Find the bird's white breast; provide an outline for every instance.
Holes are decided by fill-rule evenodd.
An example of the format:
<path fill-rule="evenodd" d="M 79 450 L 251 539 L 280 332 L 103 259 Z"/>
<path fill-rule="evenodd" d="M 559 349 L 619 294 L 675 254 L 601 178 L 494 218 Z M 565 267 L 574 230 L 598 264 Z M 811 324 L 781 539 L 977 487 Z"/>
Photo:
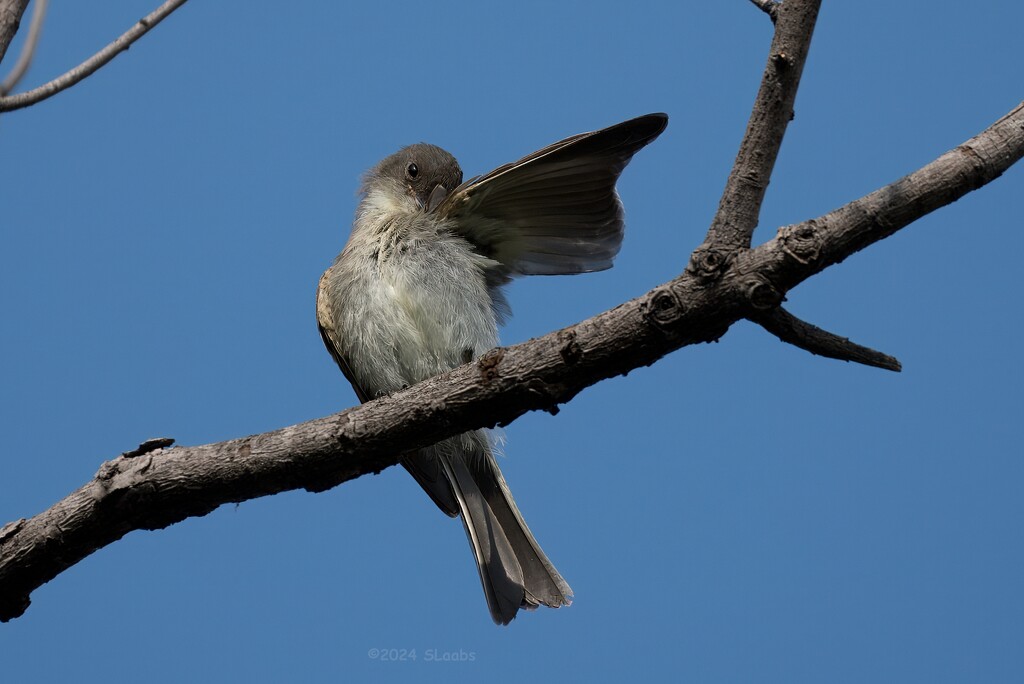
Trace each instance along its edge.
<path fill-rule="evenodd" d="M 334 267 L 329 286 L 339 290 L 335 301 L 345 302 L 334 314 L 344 341 L 343 351 L 360 385 L 370 394 L 388 393 L 451 369 L 497 346 L 497 320 L 483 273 L 488 260 L 474 253 L 466 241 L 438 227 L 430 216 L 395 205 L 383 195 L 377 199 L 371 194 L 364 199 L 351 240 Z"/>

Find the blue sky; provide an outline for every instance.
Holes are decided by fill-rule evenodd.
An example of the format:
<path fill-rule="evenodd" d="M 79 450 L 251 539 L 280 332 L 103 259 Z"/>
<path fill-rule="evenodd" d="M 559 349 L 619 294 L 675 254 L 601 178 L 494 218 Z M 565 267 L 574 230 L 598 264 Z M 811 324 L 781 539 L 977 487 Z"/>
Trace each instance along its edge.
<path fill-rule="evenodd" d="M 394 468 L 317 495 L 299 491 L 243 503 L 157 532 L 137 532 L 88 558 L 38 591 L 24 617 L 0 626 L 0 657 L 10 681 L 110 680 L 385 681 L 657 678 L 699 682 L 1019 681 L 1024 675 L 1024 471 L 1019 436 L 1022 402 L 1019 256 L 1024 248 L 1024 169 L 1013 168 L 996 182 L 804 284 L 788 296 L 795 315 L 901 358 L 901 375 L 813 357 L 740 322 L 717 344 L 694 347 L 585 391 L 557 415 L 527 415 L 509 427 L 504 470 L 531 529 L 577 593 L 571 608 L 527 613 L 503 630 L 490 622 L 461 525 L 441 515 L 405 472 Z M 508 292 L 515 314 L 502 336 L 510 344 L 572 324 L 678 275 L 713 216 L 761 75 L 772 26 L 747 0 L 694 3 L 310 4 L 293 13 L 279 3 L 218 3 L 195 0 L 86 82 L 31 109 L 0 116 L 0 417 L 0 523 L 43 510 L 91 477 L 102 462 L 154 435 L 197 444 L 257 433 L 338 411 L 357 401 L 318 339 L 313 306 L 316 281 L 346 239 L 360 173 L 401 145 L 428 140 L 453 152 L 472 176 L 561 138 L 651 111 L 669 112 L 670 128 L 630 164 L 619 185 L 627 211 L 627 237 L 615 268 L 597 275 L 519 280 Z M 768 239 L 777 227 L 819 215 L 913 170 L 983 129 L 1022 99 L 1019 29 L 1024 11 L 1016 2 L 826 3 L 755 240 Z M 54 3 L 27 86 L 38 84 L 77 64 L 152 8 L 141 1 Z M 417 661 L 382 662 L 372 649 L 417 651 Z M 428 652 L 474 654 L 471 663 L 427 662 Z"/>

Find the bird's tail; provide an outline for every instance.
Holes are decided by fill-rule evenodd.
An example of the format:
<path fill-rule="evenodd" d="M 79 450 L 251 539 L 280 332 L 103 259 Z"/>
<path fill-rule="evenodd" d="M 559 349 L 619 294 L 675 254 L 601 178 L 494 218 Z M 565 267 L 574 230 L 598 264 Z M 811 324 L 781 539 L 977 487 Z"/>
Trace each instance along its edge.
<path fill-rule="evenodd" d="M 489 609 L 496 624 L 509 624 L 520 608 L 533 609 L 540 605 L 557 607 L 571 603 L 572 590 L 544 553 L 524 521 L 495 460 L 485 432 L 475 432 L 459 436 L 418 452 L 412 460 L 421 464 L 432 461 L 443 470 L 447 483 L 435 481 L 435 486 L 428 488 L 420 474 L 409 468 L 443 511 L 452 512 L 444 500 L 452 496 L 464 523 L 474 554 Z M 435 492 L 440 484 L 450 484 L 449 492 Z"/>

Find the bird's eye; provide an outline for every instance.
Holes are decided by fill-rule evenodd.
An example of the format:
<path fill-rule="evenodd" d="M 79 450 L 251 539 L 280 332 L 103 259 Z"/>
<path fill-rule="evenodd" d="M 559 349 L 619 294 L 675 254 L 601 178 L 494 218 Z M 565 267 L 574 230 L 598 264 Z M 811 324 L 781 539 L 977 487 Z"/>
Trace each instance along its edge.
<path fill-rule="evenodd" d="M 410 162 L 407 167 L 406 171 L 408 176 L 413 179 L 417 177 L 418 173 L 418 166 L 414 163 Z"/>

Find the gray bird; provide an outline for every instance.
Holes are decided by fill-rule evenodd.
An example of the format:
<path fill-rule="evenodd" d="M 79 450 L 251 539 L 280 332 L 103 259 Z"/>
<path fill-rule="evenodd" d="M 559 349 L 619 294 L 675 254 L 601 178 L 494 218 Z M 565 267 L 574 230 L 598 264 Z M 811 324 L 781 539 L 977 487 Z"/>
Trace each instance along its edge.
<path fill-rule="evenodd" d="M 656 138 L 667 126 L 666 114 L 650 114 L 597 131 L 575 135 L 462 184 L 462 170 L 454 157 L 439 147 L 422 143 L 408 146 L 378 163 L 363 179 L 360 200 L 348 244 L 318 282 L 317 315 L 322 340 L 363 403 L 472 361 L 498 344 L 497 328 L 510 311 L 501 289 L 515 275 L 579 274 L 609 268 L 623 241 L 623 209 L 614 186 L 621 172 L 636 152 Z M 474 430 L 404 455 L 400 461 L 438 506 L 449 516 L 461 515 L 474 554 L 490 613 L 496 624 L 508 624 L 521 608 L 569 605 L 573 593 L 531 534 L 497 465 L 487 430 Z"/>

